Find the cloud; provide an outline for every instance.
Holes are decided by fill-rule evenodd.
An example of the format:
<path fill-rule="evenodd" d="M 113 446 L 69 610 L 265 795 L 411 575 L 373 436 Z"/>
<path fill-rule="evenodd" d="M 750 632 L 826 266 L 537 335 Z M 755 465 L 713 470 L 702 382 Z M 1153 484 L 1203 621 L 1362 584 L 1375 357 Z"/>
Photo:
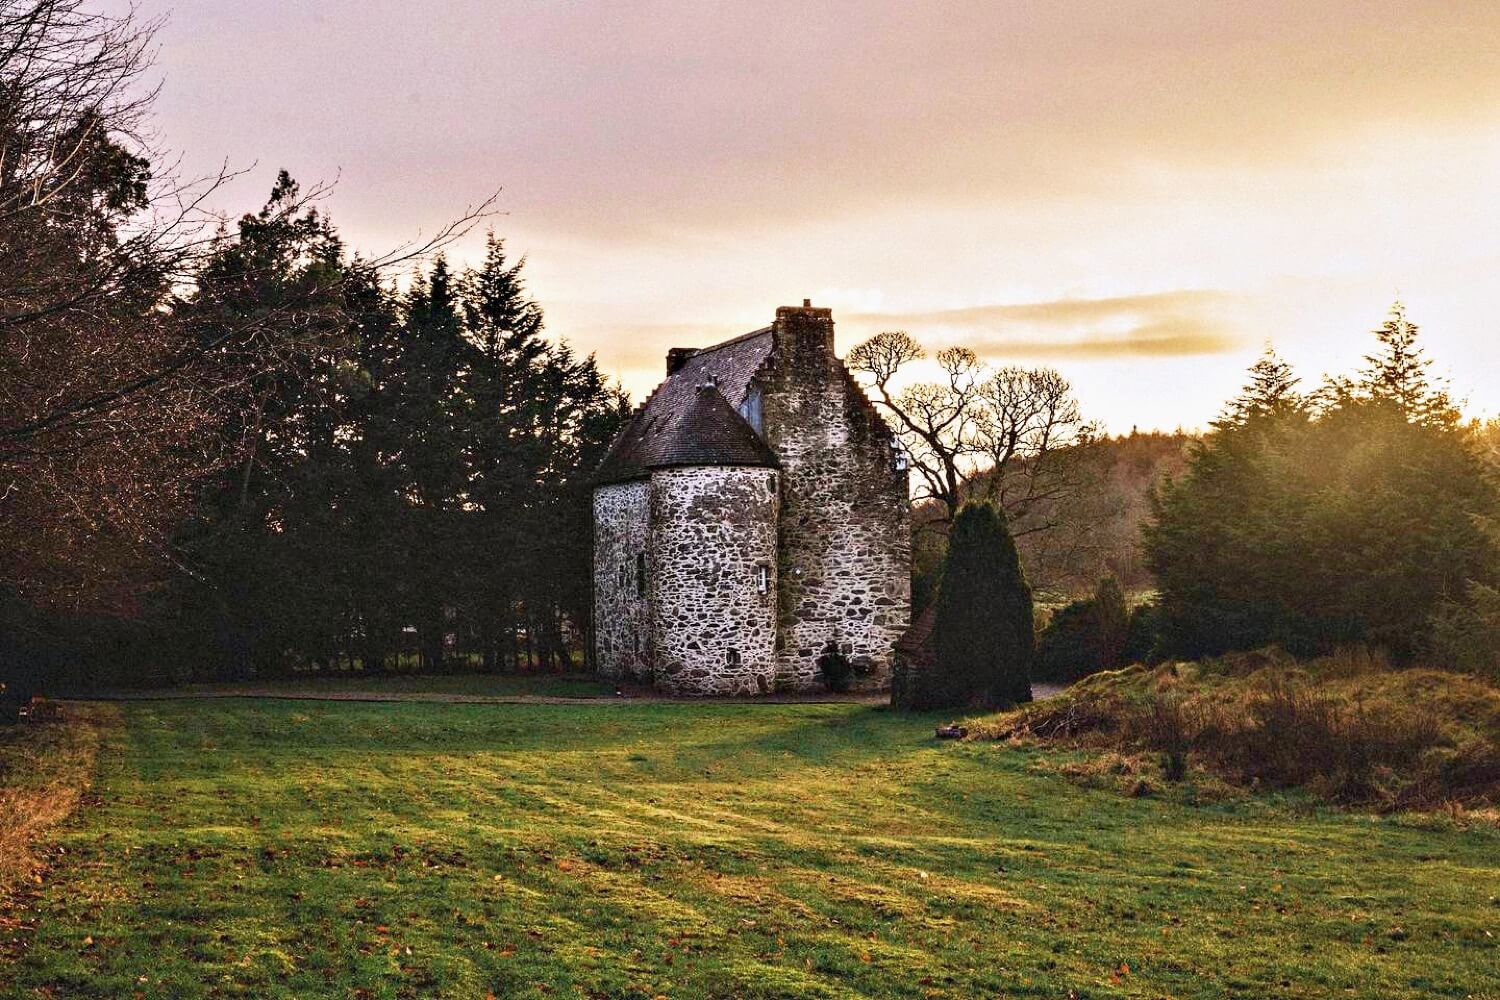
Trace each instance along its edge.
<path fill-rule="evenodd" d="M 1041 359 L 1102 359 L 1131 356 L 1165 357 L 1220 354 L 1235 350 L 1243 344 L 1243 338 L 1226 329 L 1217 329 L 1199 320 L 1175 318 L 1140 325 L 1117 336 L 1100 336 L 1082 340 L 1062 341 L 1007 339 L 967 344 L 981 355 Z"/>
<path fill-rule="evenodd" d="M 1247 339 L 1236 316 L 1240 297 L 1218 290 L 1181 290 L 1095 299 L 1070 298 L 1023 303 L 998 304 L 923 312 L 854 314 L 845 318 L 860 327 L 885 329 L 904 328 L 926 342 L 964 345 L 988 357 L 1042 359 L 1101 359 L 1136 356 L 1164 357 L 1221 354 L 1238 349 Z"/>

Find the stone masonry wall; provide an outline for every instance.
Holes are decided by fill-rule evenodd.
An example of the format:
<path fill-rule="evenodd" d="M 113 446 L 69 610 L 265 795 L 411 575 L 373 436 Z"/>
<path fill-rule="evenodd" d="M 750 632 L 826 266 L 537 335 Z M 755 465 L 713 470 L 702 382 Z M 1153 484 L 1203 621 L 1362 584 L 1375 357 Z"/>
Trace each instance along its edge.
<path fill-rule="evenodd" d="M 656 687 L 667 693 L 702 695 L 753 695 L 772 691 L 775 676 L 778 485 L 779 473 L 771 468 L 686 467 L 657 469 L 652 473 L 650 502 L 652 589 L 655 611 L 653 643 Z M 767 572 L 767 592 L 760 593 L 759 568 Z"/>
<path fill-rule="evenodd" d="M 815 662 L 830 641 L 837 643 L 857 666 L 857 687 L 868 690 L 889 687 L 892 649 L 908 625 L 910 613 L 910 536 L 907 473 L 895 471 L 890 433 L 834 351 L 832 313 L 824 308 L 778 309 L 772 357 L 757 381 L 762 391 L 766 439 L 781 460 L 783 477 L 780 543 L 779 638 L 776 689 L 809 692 L 823 687 Z"/>
<path fill-rule="evenodd" d="M 651 650 L 649 570 L 649 483 L 643 480 L 600 487 L 594 491 L 594 597 L 595 653 L 599 672 L 608 678 L 650 679 Z M 647 596 L 639 596 L 636 577 L 638 557 L 646 554 Z"/>

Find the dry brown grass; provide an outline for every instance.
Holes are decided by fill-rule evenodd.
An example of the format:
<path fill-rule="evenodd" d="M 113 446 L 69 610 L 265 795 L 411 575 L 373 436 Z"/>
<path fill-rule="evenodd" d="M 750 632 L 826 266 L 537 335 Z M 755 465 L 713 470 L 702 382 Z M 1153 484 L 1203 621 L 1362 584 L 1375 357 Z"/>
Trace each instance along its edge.
<path fill-rule="evenodd" d="M 34 849 L 47 831 L 73 814 L 92 783 L 98 751 L 106 732 L 119 724 L 118 710 L 108 705 L 67 705 L 62 721 L 12 727 L 0 731 L 0 903 L 8 899 L 20 889 L 39 879 L 42 865 Z"/>
<path fill-rule="evenodd" d="M 971 738 L 1038 740 L 1115 752 L 1156 754 L 1162 778 L 1179 781 L 1192 769 L 1247 788 L 1306 788 L 1327 801 L 1389 810 L 1462 808 L 1481 811 L 1500 804 L 1500 690 L 1476 678 L 1436 670 L 1395 670 L 1379 655 L 1353 649 L 1300 665 L 1272 650 L 1206 662 L 1168 664 L 1155 668 L 1136 667 L 1091 676 L 1060 697 L 968 723 Z"/>

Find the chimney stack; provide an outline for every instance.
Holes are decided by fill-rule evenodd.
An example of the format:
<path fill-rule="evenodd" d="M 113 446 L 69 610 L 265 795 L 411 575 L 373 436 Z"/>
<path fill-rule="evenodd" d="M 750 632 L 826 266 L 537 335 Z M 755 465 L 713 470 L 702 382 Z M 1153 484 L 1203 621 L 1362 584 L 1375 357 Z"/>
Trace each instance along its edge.
<path fill-rule="evenodd" d="M 806 362 L 832 364 L 834 357 L 834 329 L 831 309 L 812 307 L 810 299 L 804 299 L 802 307 L 784 306 L 777 309 L 773 332 L 774 341 L 783 356 Z"/>
<path fill-rule="evenodd" d="M 695 348 L 675 347 L 668 350 L 666 358 L 666 374 L 670 376 L 676 373 L 696 352 Z"/>

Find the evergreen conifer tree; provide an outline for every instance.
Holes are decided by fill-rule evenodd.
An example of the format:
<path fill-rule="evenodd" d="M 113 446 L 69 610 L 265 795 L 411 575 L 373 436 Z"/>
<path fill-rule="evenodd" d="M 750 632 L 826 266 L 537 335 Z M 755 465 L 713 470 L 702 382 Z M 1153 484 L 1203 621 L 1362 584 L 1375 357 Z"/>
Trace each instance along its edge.
<path fill-rule="evenodd" d="M 951 532 L 934 627 L 935 666 L 918 696 L 921 707 L 1007 706 L 1031 701 L 1031 670 L 1034 651 L 1033 603 L 1016 548 L 1002 514 L 988 504 L 969 503 L 959 510 Z"/>
<path fill-rule="evenodd" d="M 1307 407 L 1306 399 L 1297 391 L 1299 381 L 1290 366 L 1268 344 L 1260 358 L 1249 368 L 1249 378 L 1241 394 L 1227 404 L 1224 412 L 1213 424 L 1218 429 L 1243 425 L 1259 419 L 1303 413 Z"/>
<path fill-rule="evenodd" d="M 1378 645 L 1403 660 L 1422 651 L 1438 603 L 1459 594 L 1466 580 L 1493 580 L 1497 546 L 1483 535 L 1478 522 L 1495 512 L 1500 497 L 1445 393 L 1430 382 L 1414 326 L 1399 303 L 1377 337 L 1381 345 L 1355 379 L 1331 380 L 1314 407 L 1271 408 L 1287 380 L 1263 362 L 1253 370 L 1246 390 L 1190 457 L 1182 477 L 1164 483 L 1153 496 L 1152 519 L 1144 528 L 1144 549 L 1157 582 L 1160 651 L 1185 659 L 1274 644 L 1298 654 L 1313 654 L 1358 641 Z"/>
<path fill-rule="evenodd" d="M 1435 384 L 1428 373 L 1432 362 L 1418 342 L 1419 327 L 1408 319 L 1405 304 L 1398 300 L 1391 307 L 1388 318 L 1374 333 L 1381 346 L 1379 350 L 1366 356 L 1355 387 L 1359 395 L 1372 400 L 1393 404 L 1409 422 L 1424 424 L 1451 425 L 1457 422 L 1458 414 L 1442 384 Z"/>

